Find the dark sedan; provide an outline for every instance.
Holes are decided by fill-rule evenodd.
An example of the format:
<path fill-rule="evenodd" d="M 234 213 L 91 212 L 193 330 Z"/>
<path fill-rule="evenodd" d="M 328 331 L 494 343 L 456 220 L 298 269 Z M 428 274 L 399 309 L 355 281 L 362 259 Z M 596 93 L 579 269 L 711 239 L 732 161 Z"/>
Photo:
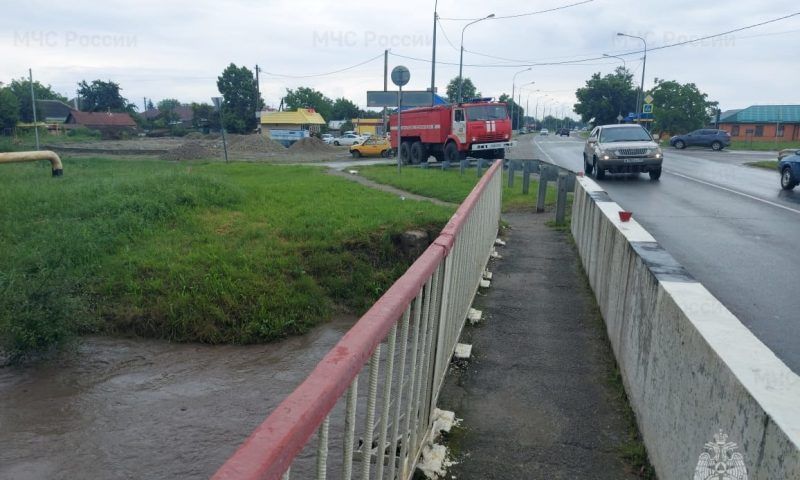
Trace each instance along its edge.
<path fill-rule="evenodd" d="M 781 174 L 781 187 L 785 190 L 791 190 L 800 183 L 800 150 L 794 152 L 794 154 L 783 157 L 778 163 L 778 168 Z"/>
<path fill-rule="evenodd" d="M 678 149 L 682 149 L 691 146 L 698 146 L 709 147 L 713 150 L 718 151 L 731 145 L 731 138 L 727 131 L 715 129 L 701 129 L 685 134 L 671 137 L 669 141 L 670 145 Z"/>

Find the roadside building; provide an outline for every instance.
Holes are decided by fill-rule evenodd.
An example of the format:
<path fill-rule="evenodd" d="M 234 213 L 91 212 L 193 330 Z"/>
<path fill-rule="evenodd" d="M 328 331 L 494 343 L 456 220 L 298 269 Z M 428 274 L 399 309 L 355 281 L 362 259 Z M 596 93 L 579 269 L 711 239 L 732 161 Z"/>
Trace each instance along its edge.
<path fill-rule="evenodd" d="M 261 117 L 260 121 L 262 134 L 267 136 L 287 146 L 303 138 L 308 137 L 312 134 L 319 134 L 322 126 L 326 124 L 324 118 L 313 109 L 298 109 L 294 111 L 261 112 Z"/>
<path fill-rule="evenodd" d="M 759 141 L 796 142 L 800 139 L 800 105 L 754 105 L 743 109 L 726 111 L 721 113 L 718 128 L 727 131 L 733 140 Z"/>
<path fill-rule="evenodd" d="M 382 118 L 355 118 L 350 121 L 354 127 L 354 131 L 358 134 L 370 134 L 374 136 L 383 135 L 385 130 Z"/>
<path fill-rule="evenodd" d="M 179 105 L 173 110 L 174 116 L 168 123 L 168 125 L 179 126 L 186 128 L 191 128 L 193 119 L 193 111 L 190 105 Z M 165 113 L 157 108 L 153 108 L 144 111 L 141 115 L 146 120 L 155 120 L 162 116 Z"/>
<path fill-rule="evenodd" d="M 103 139 L 119 138 L 126 134 L 134 134 L 137 130 L 137 125 L 131 116 L 127 113 L 97 112 L 83 112 L 72 110 L 64 123 L 71 128 L 84 127 L 93 130 L 99 131 Z"/>
<path fill-rule="evenodd" d="M 71 111 L 73 110 L 71 106 L 59 100 L 36 100 L 38 116 L 38 121 L 50 124 L 61 124 L 65 123 Z"/>

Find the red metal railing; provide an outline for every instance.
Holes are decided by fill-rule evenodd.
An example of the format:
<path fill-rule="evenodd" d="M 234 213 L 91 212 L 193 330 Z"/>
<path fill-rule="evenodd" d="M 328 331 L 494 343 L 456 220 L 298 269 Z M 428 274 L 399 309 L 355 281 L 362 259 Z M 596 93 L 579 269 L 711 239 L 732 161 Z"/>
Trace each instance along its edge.
<path fill-rule="evenodd" d="M 499 221 L 502 172 L 502 162 L 495 162 L 456 211 L 439 236 L 413 264 L 359 320 L 325 356 L 301 385 L 292 392 L 245 441 L 213 476 L 215 480 L 244 480 L 288 478 L 292 464 L 316 431 L 320 434 L 315 470 L 317 478 L 325 478 L 329 469 L 340 467 L 343 477 L 349 478 L 352 468 L 355 429 L 358 377 L 369 362 L 369 385 L 361 443 L 361 478 L 370 478 L 371 463 L 376 463 L 376 478 L 396 478 L 408 478 L 425 439 L 438 390 L 468 309 L 493 245 Z M 347 396 L 341 465 L 327 465 L 329 423 L 334 407 Z M 377 411 L 379 382 L 382 388 L 382 407 Z M 388 342 L 388 352 L 381 356 L 381 343 Z M 383 378 L 379 379 L 381 357 L 384 365 Z M 450 296 L 464 304 L 455 308 Z M 396 362 L 399 366 L 399 375 L 393 370 Z M 395 347 L 400 329 L 399 348 Z"/>

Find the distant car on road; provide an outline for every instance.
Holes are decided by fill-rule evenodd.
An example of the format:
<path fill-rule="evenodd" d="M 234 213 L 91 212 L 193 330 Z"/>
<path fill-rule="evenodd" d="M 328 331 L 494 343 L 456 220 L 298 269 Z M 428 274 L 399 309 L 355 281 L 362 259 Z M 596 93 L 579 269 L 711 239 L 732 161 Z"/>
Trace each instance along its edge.
<path fill-rule="evenodd" d="M 562 128 L 558 130 L 557 133 L 560 136 L 570 136 L 570 130 L 567 128 Z"/>
<path fill-rule="evenodd" d="M 785 190 L 793 190 L 800 182 L 800 149 L 791 154 L 783 157 L 778 163 L 778 169 L 781 174 L 781 187 Z"/>
<path fill-rule="evenodd" d="M 678 149 L 683 149 L 689 146 L 700 146 L 709 147 L 713 150 L 718 151 L 731 145 L 731 138 L 727 131 L 715 129 L 700 129 L 683 135 L 672 136 L 669 141 L 670 145 Z"/>
<path fill-rule="evenodd" d="M 590 176 L 593 171 L 596 179 L 601 180 L 605 178 L 605 173 L 640 173 L 647 172 L 652 180 L 658 180 L 661 175 L 663 159 L 663 153 L 661 149 L 648 132 L 641 125 L 627 124 L 616 124 L 595 127 L 591 132 L 586 142 L 583 155 L 585 173 Z"/>
<path fill-rule="evenodd" d="M 391 146 L 388 139 L 377 137 L 367 138 L 363 143 L 354 145 L 350 147 L 350 153 L 355 159 L 363 156 L 375 156 L 388 157 L 391 151 Z"/>
<path fill-rule="evenodd" d="M 343 135 L 334 139 L 333 144 L 337 146 L 343 145 L 347 146 L 351 146 L 362 142 L 363 138 L 358 135 L 354 133 L 347 133 Z"/>
<path fill-rule="evenodd" d="M 549 135 L 549 130 L 545 128 L 544 128 L 540 130 L 539 135 L 545 136 Z"/>
<path fill-rule="evenodd" d="M 327 144 L 332 144 L 334 140 L 334 138 L 332 134 L 322 134 L 320 138 L 321 138 L 321 140 Z"/>

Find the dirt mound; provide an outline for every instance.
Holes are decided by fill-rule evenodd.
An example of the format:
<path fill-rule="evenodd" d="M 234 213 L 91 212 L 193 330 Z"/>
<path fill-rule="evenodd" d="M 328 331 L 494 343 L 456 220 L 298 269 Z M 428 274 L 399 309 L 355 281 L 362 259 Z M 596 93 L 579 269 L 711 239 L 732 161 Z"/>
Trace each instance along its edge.
<path fill-rule="evenodd" d="M 330 153 L 337 152 L 337 149 L 327 144 L 318 138 L 314 137 L 307 137 L 300 140 L 291 145 L 288 150 L 291 153 L 300 153 L 304 154 L 309 153 Z"/>
<path fill-rule="evenodd" d="M 213 158 L 218 156 L 218 152 L 196 141 L 189 141 L 178 147 L 170 150 L 159 157 L 162 159 L 172 161 L 182 161 L 200 159 L 206 159 Z"/>
<path fill-rule="evenodd" d="M 183 137 L 186 139 L 203 139 L 204 137 L 203 133 L 197 132 L 189 132 Z"/>
<path fill-rule="evenodd" d="M 285 153 L 286 149 L 283 145 L 273 140 L 262 135 L 255 134 L 253 135 L 231 135 L 227 138 L 229 150 L 234 152 L 255 153 Z"/>

